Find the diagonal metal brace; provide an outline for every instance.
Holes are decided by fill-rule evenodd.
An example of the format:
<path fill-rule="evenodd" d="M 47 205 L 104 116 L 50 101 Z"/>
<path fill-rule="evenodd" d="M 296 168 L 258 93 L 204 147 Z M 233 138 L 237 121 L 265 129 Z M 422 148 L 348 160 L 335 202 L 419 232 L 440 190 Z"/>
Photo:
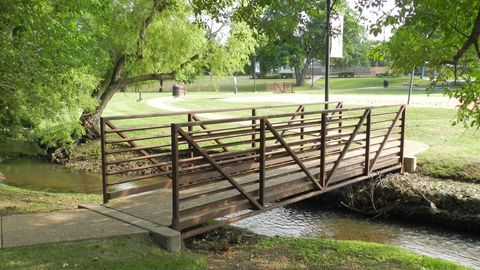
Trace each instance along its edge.
<path fill-rule="evenodd" d="M 317 189 L 322 190 L 322 186 L 318 183 L 314 176 L 310 173 L 303 163 L 293 151 L 278 132 L 271 124 L 266 118 L 265 123 L 267 127 L 271 132 L 277 140 L 286 150 L 293 159 L 306 175 L 308 179 L 312 182 Z"/>
<path fill-rule="evenodd" d="M 402 106 L 401 106 L 396 116 L 388 130 L 386 135 L 379 148 L 375 156 L 371 162 L 370 167 L 368 170 L 369 174 L 372 171 L 374 166 L 385 146 L 385 145 L 390 137 L 391 133 L 392 133 L 393 129 L 398 121 L 400 117 L 405 109 L 405 105 L 404 105 Z"/>
<path fill-rule="evenodd" d="M 222 168 L 204 149 L 195 142 L 194 139 L 189 136 L 182 128 L 178 129 L 178 133 L 197 151 L 219 172 L 245 197 L 257 208 L 261 210 L 263 208 L 248 192 L 243 189 L 243 187 L 238 184 L 229 173 Z"/>
<path fill-rule="evenodd" d="M 371 109 L 366 109 L 363 114 L 361 118 L 352 133 L 352 134 L 346 144 L 335 163 L 333 167 L 329 173 L 328 177 L 327 177 L 325 185 L 328 185 L 328 183 L 343 159 L 351 144 L 354 140 L 362 125 L 364 121 L 369 113 Z"/>

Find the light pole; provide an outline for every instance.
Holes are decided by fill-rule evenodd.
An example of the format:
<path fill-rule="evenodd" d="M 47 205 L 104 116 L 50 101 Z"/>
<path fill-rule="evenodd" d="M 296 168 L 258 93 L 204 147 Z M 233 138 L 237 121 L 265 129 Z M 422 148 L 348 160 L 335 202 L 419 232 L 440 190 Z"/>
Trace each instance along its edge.
<path fill-rule="evenodd" d="M 254 92 L 256 92 L 256 54 L 254 54 L 253 57 L 253 72 L 254 88 Z"/>
<path fill-rule="evenodd" d="M 326 3 L 326 12 L 327 10 L 326 19 L 326 40 L 325 53 L 326 57 L 325 62 L 325 96 L 324 101 L 327 102 L 329 101 L 329 79 L 330 57 L 330 24 L 331 4 L 331 0 L 327 0 Z M 328 109 L 328 104 L 325 104 L 325 108 Z"/>
<path fill-rule="evenodd" d="M 238 92 L 237 77 L 238 73 L 236 72 L 234 72 L 234 94 L 236 95 Z"/>

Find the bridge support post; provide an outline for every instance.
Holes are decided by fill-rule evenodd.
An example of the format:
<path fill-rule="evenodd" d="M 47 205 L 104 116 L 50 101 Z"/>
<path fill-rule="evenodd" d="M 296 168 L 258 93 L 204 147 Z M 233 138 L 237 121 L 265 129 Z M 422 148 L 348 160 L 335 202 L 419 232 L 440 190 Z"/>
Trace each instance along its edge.
<path fill-rule="evenodd" d="M 255 127 L 256 123 L 256 119 L 253 119 L 252 122 L 252 129 L 253 133 L 251 139 L 252 137 L 252 143 L 251 145 L 253 149 L 254 147 L 255 149 L 256 145 L 255 139 L 256 141 Z M 251 112 L 251 116 L 254 117 L 256 116 L 256 109 L 252 109 Z"/>
<path fill-rule="evenodd" d="M 371 109 L 368 109 L 366 125 L 366 129 L 365 154 L 365 165 L 364 172 L 365 176 L 370 176 L 370 153 L 371 133 Z"/>
<path fill-rule="evenodd" d="M 327 122 L 327 114 L 326 112 L 322 112 L 321 121 L 321 134 L 320 143 L 321 141 L 320 150 L 320 181 L 323 188 L 327 187 L 326 186 L 326 177 L 325 164 L 326 150 Z"/>
<path fill-rule="evenodd" d="M 108 203 L 109 197 L 108 199 L 107 186 L 106 161 L 106 153 L 105 155 L 106 149 L 106 141 L 105 126 L 105 122 L 103 117 L 100 118 L 100 120 L 101 148 L 101 152 L 102 172 L 102 185 L 103 199 L 103 203 Z"/>
<path fill-rule="evenodd" d="M 265 148 L 266 144 L 265 135 L 265 118 L 261 118 L 260 121 L 260 135 L 259 156 L 259 201 L 260 205 L 265 206 L 265 152 Z"/>
<path fill-rule="evenodd" d="M 172 228 L 178 231 L 179 225 L 179 166 L 179 160 L 178 137 L 178 124 L 171 124 L 171 149 L 172 171 Z"/>
<path fill-rule="evenodd" d="M 405 157 L 404 152 L 405 142 L 405 138 L 406 118 L 406 111 L 404 108 L 402 112 L 401 123 L 401 139 L 400 144 L 401 142 L 400 155 L 400 160 L 402 164 L 402 170 L 400 171 L 404 172 L 405 166 Z M 411 168 L 413 173 L 416 169 L 416 158 L 413 167 Z"/>

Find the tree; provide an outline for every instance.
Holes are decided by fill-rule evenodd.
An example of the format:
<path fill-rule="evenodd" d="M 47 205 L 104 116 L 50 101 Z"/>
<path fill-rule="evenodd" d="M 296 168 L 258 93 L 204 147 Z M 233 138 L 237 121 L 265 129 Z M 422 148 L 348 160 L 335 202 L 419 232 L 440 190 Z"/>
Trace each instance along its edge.
<path fill-rule="evenodd" d="M 299 86 L 304 85 L 308 67 L 312 59 L 325 59 L 324 49 L 326 28 L 325 23 L 326 13 L 325 9 L 326 5 L 324 0 L 311 1 L 299 0 L 289 1 L 287 6 L 283 1 L 274 0 L 269 3 L 257 24 L 260 32 L 266 36 L 267 43 L 265 44 L 263 52 L 267 54 L 272 58 L 277 58 L 283 65 L 295 67 L 296 83 Z M 362 41 L 363 35 L 363 28 L 360 26 L 355 18 L 354 11 L 349 8 L 345 1 L 336 1 L 334 8 L 334 12 L 340 12 L 344 13 L 344 46 L 345 59 L 337 61 L 340 65 L 342 64 L 346 65 L 354 62 L 355 55 L 359 52 L 357 43 Z M 335 34 L 335 28 L 331 32 Z"/>
<path fill-rule="evenodd" d="M 397 0 L 395 9 L 386 12 L 372 27 L 372 33 L 380 33 L 382 28 L 386 26 L 394 26 L 394 33 L 390 41 L 386 44 L 388 56 L 394 68 L 409 71 L 416 66 L 426 66 L 438 70 L 442 70 L 442 79 L 447 78 L 461 79 L 466 82 L 459 89 L 447 91 L 448 96 L 459 99 L 461 104 L 458 111 L 456 123 L 462 123 L 467 126 L 480 128 L 480 75 L 480 48 L 479 44 L 480 30 L 480 2 L 476 0 L 450 1 L 434 0 Z M 381 8 L 384 2 L 380 0 L 357 0 L 357 7 L 360 11 L 365 8 Z"/>
<path fill-rule="evenodd" d="M 83 136 L 94 139 L 98 137 L 98 120 L 109 101 L 118 90 L 129 85 L 145 81 L 171 79 L 182 81 L 204 69 L 215 70 L 216 74 L 230 73 L 243 67 L 256 44 L 251 29 L 240 21 L 229 21 L 230 34 L 226 40 L 220 41 L 206 34 L 206 29 L 195 19 L 194 14 L 210 15 L 207 8 L 215 4 L 207 1 L 155 0 L 82 1 L 78 3 L 66 0 L 28 0 L 24 1 L 6 0 L 0 3 L 0 81 L 12 87 L 1 87 L 0 104 L 2 110 L 0 131 L 4 134 L 15 132 L 21 127 L 27 127 L 35 138 L 46 148 L 54 148 L 71 143 Z M 229 5 L 227 0 L 217 11 L 217 15 Z M 214 21 L 216 16 L 210 16 Z"/>

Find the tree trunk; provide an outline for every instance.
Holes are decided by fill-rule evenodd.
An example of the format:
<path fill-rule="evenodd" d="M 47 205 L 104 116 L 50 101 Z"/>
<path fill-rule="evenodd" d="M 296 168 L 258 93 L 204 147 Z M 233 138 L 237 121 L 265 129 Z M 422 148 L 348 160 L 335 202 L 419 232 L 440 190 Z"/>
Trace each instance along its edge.
<path fill-rule="evenodd" d="M 164 88 L 163 87 L 164 80 L 160 80 L 159 83 L 160 84 L 159 87 L 159 92 L 163 92 Z"/>
<path fill-rule="evenodd" d="M 303 73 L 301 68 L 297 67 L 294 67 L 295 72 L 296 86 L 303 86 L 305 83 L 305 77 Z"/>
<path fill-rule="evenodd" d="M 109 86 L 99 99 L 99 104 L 93 112 L 83 112 L 81 118 L 81 122 L 85 130 L 85 137 L 92 140 L 100 138 L 100 118 L 109 101 L 110 101 L 113 96 L 119 89 L 118 85 L 113 85 Z"/>
<path fill-rule="evenodd" d="M 308 70 L 308 64 L 306 64 L 301 68 L 299 67 L 294 67 L 296 80 L 296 86 L 304 86 L 305 82 L 306 75 Z M 309 63 L 310 60 L 307 59 L 307 63 Z"/>

